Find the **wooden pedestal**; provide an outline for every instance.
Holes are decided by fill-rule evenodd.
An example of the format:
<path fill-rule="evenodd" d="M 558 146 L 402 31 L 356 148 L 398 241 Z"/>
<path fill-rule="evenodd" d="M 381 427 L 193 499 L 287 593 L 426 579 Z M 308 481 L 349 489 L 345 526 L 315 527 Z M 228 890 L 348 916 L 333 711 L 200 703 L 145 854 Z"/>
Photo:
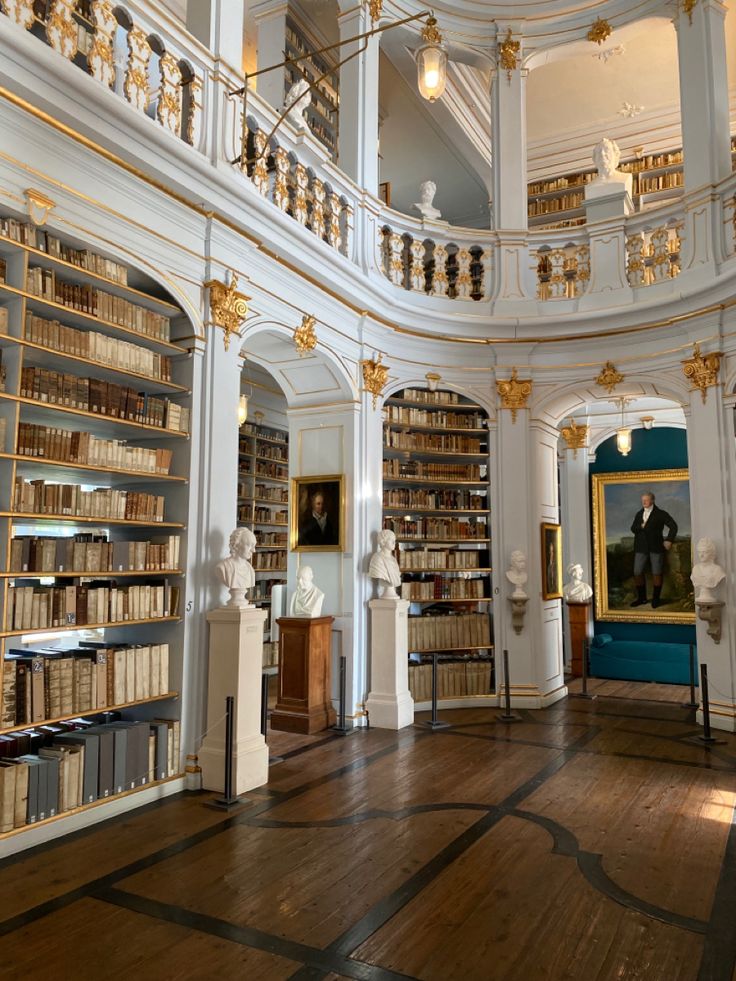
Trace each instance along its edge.
<path fill-rule="evenodd" d="M 582 673 L 582 660 L 584 655 L 585 645 L 588 635 L 589 621 L 591 602 L 567 602 L 571 641 L 571 672 L 574 677 L 580 677 Z"/>
<path fill-rule="evenodd" d="M 331 703 L 331 628 L 335 617 L 327 616 L 316 618 L 281 618 L 277 620 L 280 632 L 278 688 L 277 702 L 271 717 L 271 728 L 305 735 L 321 731 L 336 723 L 336 714 Z"/>

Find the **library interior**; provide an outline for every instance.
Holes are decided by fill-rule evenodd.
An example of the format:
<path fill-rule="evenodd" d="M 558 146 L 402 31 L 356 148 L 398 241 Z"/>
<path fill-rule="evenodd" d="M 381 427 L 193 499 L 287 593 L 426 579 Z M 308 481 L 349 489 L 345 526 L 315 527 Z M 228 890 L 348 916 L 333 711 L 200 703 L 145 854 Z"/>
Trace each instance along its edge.
<path fill-rule="evenodd" d="M 736 981 L 736 3 L 732 0 L 437 0 L 431 9 L 411 0 L 0 0 L 0 979 L 259 981 Z"/>

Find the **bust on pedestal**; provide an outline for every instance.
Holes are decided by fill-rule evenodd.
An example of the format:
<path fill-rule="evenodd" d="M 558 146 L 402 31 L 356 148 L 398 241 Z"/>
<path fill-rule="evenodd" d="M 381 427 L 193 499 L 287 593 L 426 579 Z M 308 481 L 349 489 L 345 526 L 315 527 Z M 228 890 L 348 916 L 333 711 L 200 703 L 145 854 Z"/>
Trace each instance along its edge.
<path fill-rule="evenodd" d="M 589 631 L 589 616 L 593 591 L 591 586 L 583 581 L 583 567 L 578 563 L 573 562 L 568 567 L 568 574 L 571 578 L 563 587 L 563 596 L 568 609 L 568 616 L 570 628 L 571 648 L 571 673 L 577 678 L 582 675 L 582 661 L 585 654 L 585 645 Z"/>
<path fill-rule="evenodd" d="M 325 594 L 315 586 L 313 580 L 313 569 L 309 566 L 301 566 L 297 573 L 297 586 L 291 598 L 289 609 L 289 617 L 308 617 L 312 618 L 321 616 L 321 612 Z"/>
<path fill-rule="evenodd" d="M 617 142 L 604 137 L 594 148 L 592 156 L 597 170 L 597 177 L 585 185 L 584 196 L 589 220 L 601 220 L 630 214 L 633 209 L 632 196 L 633 174 L 617 170 L 621 155 Z"/>
<path fill-rule="evenodd" d="M 371 622 L 371 689 L 366 704 L 371 726 L 396 730 L 412 724 L 414 720 L 414 703 L 408 688 L 408 618 L 409 602 L 398 597 L 395 589 L 401 584 L 401 573 L 393 552 L 396 543 L 394 532 L 384 529 L 378 536 L 378 548 L 371 558 L 369 574 L 378 584 L 379 598 L 370 600 Z"/>
<path fill-rule="evenodd" d="M 198 754 L 202 772 L 202 786 L 208 790 L 224 792 L 225 737 L 225 701 L 228 696 L 233 696 L 235 703 L 233 751 L 233 788 L 237 796 L 268 781 L 268 749 L 261 731 L 261 677 L 263 657 L 263 626 L 267 613 L 245 602 L 245 590 L 254 584 L 253 568 L 248 561 L 255 547 L 255 536 L 247 529 L 236 529 L 230 536 L 230 556 L 216 565 L 216 575 L 231 590 L 228 605 L 211 610 L 207 615 L 209 626 L 209 648 L 207 714 L 207 730 Z"/>

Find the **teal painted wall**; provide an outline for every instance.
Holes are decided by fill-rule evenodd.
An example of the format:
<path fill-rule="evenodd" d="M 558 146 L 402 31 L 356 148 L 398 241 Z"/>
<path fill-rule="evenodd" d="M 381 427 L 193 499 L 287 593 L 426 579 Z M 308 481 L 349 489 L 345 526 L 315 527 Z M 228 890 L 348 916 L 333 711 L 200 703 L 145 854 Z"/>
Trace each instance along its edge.
<path fill-rule="evenodd" d="M 595 461 L 588 466 L 590 474 L 647 470 L 688 468 L 687 440 L 686 431 L 682 429 L 656 426 L 650 430 L 637 429 L 632 432 L 632 451 L 624 458 L 616 448 L 615 435 L 597 447 Z M 594 625 L 595 632 L 606 632 L 615 639 L 667 643 L 696 643 L 695 625 L 621 623 L 597 620 Z"/>

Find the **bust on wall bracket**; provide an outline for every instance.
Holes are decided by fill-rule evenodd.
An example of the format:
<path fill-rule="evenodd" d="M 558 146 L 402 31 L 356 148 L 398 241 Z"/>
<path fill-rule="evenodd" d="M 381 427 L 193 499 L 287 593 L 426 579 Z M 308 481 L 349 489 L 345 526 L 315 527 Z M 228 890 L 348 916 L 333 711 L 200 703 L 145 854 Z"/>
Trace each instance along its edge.
<path fill-rule="evenodd" d="M 513 584 L 515 589 L 508 599 L 511 604 L 512 614 L 512 625 L 517 636 L 522 633 L 527 604 L 529 598 L 524 588 L 528 580 L 526 556 L 522 550 L 514 550 L 510 557 L 510 568 L 505 572 L 507 580 Z"/>
<path fill-rule="evenodd" d="M 695 604 L 699 619 L 707 623 L 707 632 L 716 644 L 720 644 L 722 625 L 722 613 L 725 603 L 717 599 L 715 592 L 726 578 L 725 570 L 716 563 L 716 546 L 712 539 L 705 537 L 698 540 L 696 549 L 698 561 L 692 568 L 691 579 L 695 588 Z"/>

